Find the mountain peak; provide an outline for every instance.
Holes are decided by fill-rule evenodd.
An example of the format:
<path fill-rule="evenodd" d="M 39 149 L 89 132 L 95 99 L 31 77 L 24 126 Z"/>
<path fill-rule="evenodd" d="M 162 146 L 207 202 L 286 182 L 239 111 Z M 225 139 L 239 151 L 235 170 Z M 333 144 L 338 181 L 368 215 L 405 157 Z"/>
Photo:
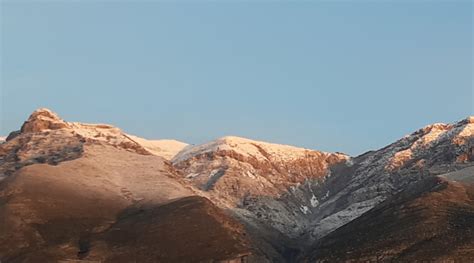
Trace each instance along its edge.
<path fill-rule="evenodd" d="M 175 156 L 173 160 L 176 163 L 190 159 L 203 154 L 214 153 L 232 152 L 239 155 L 259 160 L 277 159 L 283 161 L 293 160 L 304 157 L 309 153 L 329 154 L 322 152 L 288 145 L 272 143 L 254 140 L 246 138 L 234 136 L 225 136 L 204 144 L 188 147 Z"/>
<path fill-rule="evenodd" d="M 29 120 L 31 120 L 41 118 L 48 118 L 54 120 L 61 120 L 61 119 L 58 115 L 58 114 L 47 108 L 39 108 L 32 112 L 29 118 Z"/>
<path fill-rule="evenodd" d="M 76 122 L 69 122 L 60 118 L 59 115 L 47 108 L 39 108 L 33 112 L 23 124 L 20 130 L 11 132 L 5 141 L 10 141 L 17 137 L 22 135 L 31 137 L 33 133 L 37 137 L 45 138 L 52 132 L 56 134 L 61 134 L 60 137 L 77 136 L 89 142 L 99 143 L 103 143 L 141 154 L 148 155 L 153 154 L 169 160 L 187 145 L 187 144 L 171 140 L 147 140 L 142 138 L 127 134 L 117 127 L 107 124 L 92 124 Z M 0 136 L 0 143 L 4 141 Z"/>
<path fill-rule="evenodd" d="M 428 125 L 421 129 L 425 131 L 440 130 L 444 130 L 449 129 L 450 125 L 451 126 L 450 124 L 440 123 L 435 123 Z"/>
<path fill-rule="evenodd" d="M 47 129 L 54 130 L 58 129 L 67 128 L 68 124 L 63 120 L 54 112 L 46 108 L 39 108 L 32 113 L 29 117 L 27 121 L 23 124 L 21 128 L 21 132 L 37 132 L 42 131 Z"/>

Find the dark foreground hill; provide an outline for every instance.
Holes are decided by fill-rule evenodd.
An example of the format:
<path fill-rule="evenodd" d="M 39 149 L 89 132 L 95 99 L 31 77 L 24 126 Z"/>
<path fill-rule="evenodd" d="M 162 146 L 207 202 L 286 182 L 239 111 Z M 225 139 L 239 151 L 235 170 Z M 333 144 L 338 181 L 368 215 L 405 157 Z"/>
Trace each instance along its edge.
<path fill-rule="evenodd" d="M 190 196 L 171 201 L 165 204 L 154 207 L 135 207 L 124 211 L 110 228 L 100 234 L 82 239 L 81 256 L 90 260 L 96 259 L 102 262 L 221 262 L 233 260 L 237 262 L 245 261 L 250 253 L 248 241 L 243 226 L 231 218 L 205 198 L 196 196 Z"/>

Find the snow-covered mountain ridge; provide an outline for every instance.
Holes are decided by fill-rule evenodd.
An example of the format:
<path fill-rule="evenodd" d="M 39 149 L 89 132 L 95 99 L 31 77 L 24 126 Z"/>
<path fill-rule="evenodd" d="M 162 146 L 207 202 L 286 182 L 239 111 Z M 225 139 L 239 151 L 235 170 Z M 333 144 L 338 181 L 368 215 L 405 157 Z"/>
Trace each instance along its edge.
<path fill-rule="evenodd" d="M 329 167 L 333 164 L 341 162 L 346 162 L 350 159 L 347 155 L 336 153 L 328 153 L 285 145 L 276 144 L 248 139 L 234 136 L 228 136 L 200 145 L 187 147 L 177 154 L 172 160 L 173 165 L 182 172 L 184 177 L 202 190 L 221 194 L 226 193 L 219 199 L 230 200 L 236 204 L 244 196 L 260 193 L 270 196 L 279 196 L 287 191 L 290 187 L 294 187 L 309 178 L 321 178 L 327 175 Z"/>
<path fill-rule="evenodd" d="M 182 161 L 190 159 L 203 154 L 215 152 L 226 152 L 231 151 L 242 156 L 249 158 L 253 158 L 259 161 L 273 159 L 283 161 L 288 161 L 304 157 L 315 150 L 306 149 L 287 145 L 277 144 L 253 140 L 235 136 L 226 136 L 201 145 L 188 147 L 175 156 L 172 160 L 173 163 L 178 163 Z"/>
<path fill-rule="evenodd" d="M 169 191 L 207 197 L 214 204 L 230 213 L 246 226 L 255 244 L 256 253 L 271 262 L 294 261 L 294 256 L 303 251 L 335 230 L 351 222 L 412 185 L 428 177 L 439 176 L 465 182 L 471 181 L 474 156 L 474 116 L 451 124 L 438 123 L 426 126 L 383 148 L 354 157 L 339 153 L 331 153 L 253 140 L 232 136 L 223 137 L 201 145 L 189 145 L 175 140 L 148 140 L 128 134 L 116 127 L 105 124 L 88 124 L 64 121 L 58 115 L 47 109 L 40 109 L 32 113 L 20 130 L 10 134 L 5 143 L 0 144 L 0 179 L 27 171 L 41 172 L 41 164 L 51 170 L 51 179 L 62 174 L 65 166 L 75 164 L 74 169 L 84 169 L 76 173 L 81 178 L 93 167 L 93 175 L 102 178 L 101 184 L 118 196 L 131 203 L 138 204 L 147 200 L 157 201 L 160 193 Z M 87 177 L 87 185 L 93 184 L 92 177 Z M 101 167 L 109 167 L 107 171 L 100 171 Z M 137 170 L 143 176 L 137 177 Z M 100 163 L 106 159 L 107 165 Z M 147 178 L 148 183 L 139 178 Z"/>
<path fill-rule="evenodd" d="M 282 233 L 290 239 L 311 243 L 360 216 L 388 198 L 403 190 L 409 185 L 426 177 L 444 174 L 471 166 L 474 159 L 474 117 L 470 117 L 452 124 L 439 123 L 426 126 L 379 150 L 371 151 L 356 157 L 351 157 L 341 154 L 334 154 L 258 142 L 236 137 L 226 137 L 201 145 L 186 148 L 173 159 L 173 164 L 189 182 L 208 193 L 210 198 L 219 202 L 230 200 L 227 206 L 237 205 L 235 211 L 248 222 L 254 225 L 270 226 L 278 233 Z"/>
<path fill-rule="evenodd" d="M 426 177 L 440 175 L 465 168 L 472 165 L 474 158 L 474 117 L 470 117 L 452 124 L 435 124 L 426 126 L 379 150 L 368 152 L 352 159 L 353 167 L 344 167 L 333 173 L 333 179 L 326 183 L 325 188 L 332 189 L 330 196 L 326 202 L 320 204 L 314 211 L 312 221 L 313 229 L 311 235 L 316 239 L 320 238 L 335 229 L 351 221 L 391 196 L 403 190 L 409 185 Z"/>
<path fill-rule="evenodd" d="M 93 141 L 97 143 L 103 143 L 145 155 L 153 154 L 169 160 L 177 153 L 187 146 L 187 144 L 174 140 L 148 140 L 135 136 L 124 133 L 121 129 L 108 124 L 91 124 L 75 122 L 67 122 L 60 118 L 57 114 L 46 108 L 40 108 L 33 112 L 25 123 L 24 123 L 19 131 L 12 132 L 6 139 L 10 140 L 21 134 L 45 133 L 48 134 L 58 131 L 71 134 L 79 137 L 87 141 Z"/>

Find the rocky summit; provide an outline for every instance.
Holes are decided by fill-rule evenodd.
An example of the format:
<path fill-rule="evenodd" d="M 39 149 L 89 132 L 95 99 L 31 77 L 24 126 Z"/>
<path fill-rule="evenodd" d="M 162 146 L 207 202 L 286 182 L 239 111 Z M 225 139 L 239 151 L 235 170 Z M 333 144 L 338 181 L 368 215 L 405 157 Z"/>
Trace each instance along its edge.
<path fill-rule="evenodd" d="M 432 124 L 411 133 L 383 148 L 356 156 L 312 150 L 231 136 L 224 137 L 199 145 L 190 145 L 174 140 L 149 140 L 128 134 L 116 127 L 105 124 L 89 124 L 65 121 L 49 109 L 38 109 L 30 115 L 18 131 L 14 131 L 0 143 L 0 262 L 474 262 L 474 116 L 449 124 Z"/>

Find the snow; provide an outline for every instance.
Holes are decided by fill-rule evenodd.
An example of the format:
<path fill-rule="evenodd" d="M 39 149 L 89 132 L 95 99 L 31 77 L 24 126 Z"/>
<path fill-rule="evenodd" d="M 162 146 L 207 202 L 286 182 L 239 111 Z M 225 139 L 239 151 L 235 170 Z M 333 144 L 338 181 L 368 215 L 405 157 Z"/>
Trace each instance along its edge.
<path fill-rule="evenodd" d="M 382 197 L 376 197 L 376 198 L 352 204 L 343 210 L 328 216 L 323 219 L 316 224 L 313 230 L 313 235 L 320 238 L 343 225 L 353 220 L 374 207 L 377 204 L 384 200 Z"/>
<path fill-rule="evenodd" d="M 413 155 L 413 153 L 411 149 L 405 149 L 407 150 L 400 151 L 395 153 L 393 157 L 391 158 L 389 162 L 386 166 L 385 169 L 388 170 L 393 170 L 397 168 L 402 166 L 405 162 L 411 159 Z"/>
<path fill-rule="evenodd" d="M 214 171 L 213 169 L 209 175 L 209 177 L 212 177 L 216 175 L 220 170 L 218 169 L 214 169 Z"/>
<path fill-rule="evenodd" d="M 442 134 L 451 129 L 451 125 L 443 124 L 437 123 L 439 124 L 434 124 L 429 126 L 429 132 L 425 134 L 422 138 L 415 143 L 416 145 L 415 147 L 425 146 L 434 141 L 438 139 Z"/>
<path fill-rule="evenodd" d="M 155 140 L 150 140 L 142 138 L 132 135 L 128 135 L 131 139 L 138 143 L 151 153 L 155 155 L 163 157 L 168 160 L 170 160 L 183 149 L 188 146 L 188 144 L 180 141 L 167 139 Z"/>
<path fill-rule="evenodd" d="M 474 134 L 474 118 L 470 117 L 467 122 L 455 124 L 433 124 L 407 136 L 386 148 L 369 155 L 364 161 L 357 164 L 357 169 L 350 179 L 350 184 L 343 189 L 336 188 L 318 181 L 322 186 L 316 195 L 308 183 L 309 191 L 299 192 L 301 184 L 288 185 L 291 192 L 297 194 L 294 201 L 287 201 L 267 196 L 262 206 L 273 225 L 283 233 L 292 225 L 297 225 L 303 231 L 309 230 L 305 224 L 314 228 L 314 234 L 320 237 L 356 218 L 369 210 L 395 190 L 387 177 L 372 177 L 379 174 L 383 175 L 388 163 L 398 168 L 408 160 L 418 157 L 420 153 L 439 142 L 449 142 L 464 143 Z M 248 158 L 264 161 L 270 160 L 280 166 L 279 162 L 290 161 L 305 157 L 310 154 L 323 156 L 327 153 L 291 146 L 253 140 L 232 136 L 223 137 L 202 145 L 193 146 L 174 140 L 150 140 L 127 134 L 114 126 L 102 124 L 67 123 L 68 127 L 84 137 L 117 145 L 131 142 L 139 145 L 151 153 L 166 158 L 176 164 L 202 154 L 221 151 L 231 151 Z M 162 182 L 157 182 L 153 186 L 155 172 L 160 173 L 160 169 L 164 169 L 164 160 L 155 156 L 136 156 L 123 151 L 116 151 L 111 147 L 106 151 L 100 147 L 90 146 L 95 148 L 88 156 L 94 155 L 97 160 L 97 166 L 101 167 L 103 161 L 111 171 L 106 173 L 114 184 L 121 185 L 131 188 L 139 186 L 129 186 L 128 177 L 135 177 L 136 171 L 127 171 L 135 167 L 128 164 L 130 159 L 144 176 L 150 181 L 140 182 L 147 190 L 148 195 L 153 196 L 162 191 L 155 191 Z M 226 171 L 222 165 L 231 165 L 230 173 L 234 173 L 245 180 L 237 182 L 249 183 L 249 189 L 254 188 L 258 194 L 274 193 L 271 188 L 275 180 L 284 181 L 290 179 L 285 177 L 266 179 L 261 171 L 247 163 L 231 159 L 223 164 L 213 160 L 206 163 L 197 162 L 191 168 L 181 170 L 190 181 L 196 178 L 198 183 L 207 180 L 204 189 L 211 189 L 216 182 Z M 472 172 L 474 168 L 445 176 L 453 180 L 472 180 Z M 215 192 L 221 191 L 220 195 L 209 195 L 216 200 L 231 194 L 226 192 L 229 188 L 224 181 L 223 186 Z M 343 154 L 347 166 L 353 166 L 353 159 Z M 290 175 L 292 167 L 281 166 L 281 171 L 287 170 Z M 331 176 L 331 170 L 327 169 L 326 177 Z M 377 178 L 376 182 L 370 182 L 370 178 Z M 136 200 L 143 198 L 137 195 Z M 162 163 L 159 167 L 156 163 Z M 108 167 L 114 165 L 118 167 Z"/>
<path fill-rule="evenodd" d="M 315 195 L 313 194 L 310 200 L 311 206 L 313 207 L 317 207 L 319 204 L 319 202 Z"/>
<path fill-rule="evenodd" d="M 141 154 L 151 154 L 159 156 L 169 160 L 175 156 L 180 151 L 188 145 L 175 140 L 148 140 L 135 136 L 126 134 L 120 129 L 111 125 L 105 124 L 93 124 L 74 122 L 67 122 L 61 119 L 57 114 L 46 108 L 40 108 L 32 113 L 28 119 L 22 127 L 22 132 L 35 132 L 49 130 L 66 130 L 90 140 L 98 142 L 104 142 L 108 144 L 124 148 L 128 150 L 133 150 Z"/>
<path fill-rule="evenodd" d="M 191 173 L 185 176 L 187 177 L 184 178 L 188 179 L 192 179 L 198 176 L 200 174 L 198 173 Z"/>
<path fill-rule="evenodd" d="M 349 168 L 350 167 L 354 165 L 353 159 L 350 157 L 348 159 L 347 157 L 346 164 Z"/>
<path fill-rule="evenodd" d="M 6 141 L 6 137 L 0 136 L 0 143 L 2 143 Z"/>
<path fill-rule="evenodd" d="M 92 124 L 73 122 L 68 122 L 68 126 L 74 130 L 75 132 L 83 137 L 92 139 L 98 141 L 112 142 L 119 143 L 123 141 L 130 140 L 120 129 L 110 125 L 106 124 Z"/>
<path fill-rule="evenodd" d="M 474 117 L 467 118 L 470 122 L 464 126 L 462 128 L 461 126 L 461 130 L 458 134 L 458 137 L 471 137 L 474 133 L 474 123 L 471 121 L 474 121 Z"/>
<path fill-rule="evenodd" d="M 281 161 L 288 161 L 304 157 L 310 152 L 316 152 L 322 154 L 328 154 L 322 152 L 286 145 L 277 144 L 259 141 L 233 136 L 226 136 L 210 142 L 200 145 L 189 147 L 185 149 L 175 156 L 172 160 L 173 163 L 177 163 L 205 153 L 223 151 L 232 151 L 243 156 L 257 159 L 258 160 L 268 160 L 268 158 Z"/>
<path fill-rule="evenodd" d="M 470 122 L 474 117 L 468 117 L 466 120 L 453 124 L 436 123 L 425 127 L 414 133 L 406 136 L 401 140 L 399 141 L 400 147 L 409 146 L 405 149 L 401 149 L 398 147 L 394 147 L 390 153 L 382 159 L 384 160 L 388 160 L 385 167 L 386 170 L 394 170 L 404 165 L 408 161 L 415 158 L 418 154 L 443 141 L 450 141 L 459 145 L 466 144 L 474 132 L 474 124 Z M 411 145 L 405 145 L 405 142 L 412 142 Z"/>
<path fill-rule="evenodd" d="M 304 205 L 300 206 L 300 211 L 304 214 L 306 215 L 309 211 L 310 214 L 311 212 L 307 206 L 302 206 Z"/>
<path fill-rule="evenodd" d="M 32 113 L 29 118 L 28 121 L 36 120 L 40 120 L 54 123 L 61 122 L 65 123 L 64 122 L 56 113 L 46 108 L 39 108 Z"/>
<path fill-rule="evenodd" d="M 470 166 L 463 169 L 448 173 L 440 175 L 438 176 L 445 178 L 449 180 L 463 182 L 474 183 L 474 166 Z"/>
<path fill-rule="evenodd" d="M 174 140 L 149 140 L 125 133 L 120 129 L 111 125 L 105 124 L 93 124 L 73 122 L 67 122 L 68 129 L 72 129 L 76 133 L 83 137 L 98 141 L 105 142 L 114 145 L 120 145 L 124 143 L 132 143 L 142 147 L 151 154 L 162 157 L 168 160 L 170 160 L 180 151 L 188 145 L 188 144 Z"/>
<path fill-rule="evenodd" d="M 391 179 L 391 171 L 401 167 L 412 160 L 423 160 L 430 157 L 432 153 L 451 144 L 464 145 L 468 145 L 474 133 L 474 118 L 470 117 L 465 120 L 451 124 L 446 124 L 438 123 L 427 126 L 413 133 L 406 136 L 394 143 L 371 154 L 369 153 L 364 160 L 358 163 L 358 168 L 351 178 L 350 183 L 346 188 L 333 194 L 332 198 L 329 198 L 329 193 L 319 199 L 318 209 L 329 209 L 331 214 L 319 220 L 315 220 L 313 234 L 315 238 L 321 238 L 335 229 L 351 221 L 366 212 L 392 194 L 396 192 L 397 185 Z M 474 168 L 467 168 L 456 173 L 443 176 L 453 180 L 473 181 L 472 172 Z M 342 198 L 350 200 L 346 207 L 341 207 L 337 210 L 331 211 L 334 204 Z M 377 178 L 373 183 L 369 182 L 371 178 Z M 465 149 L 469 150 L 468 146 L 460 149 Z M 350 163 L 350 158 L 346 163 Z M 364 185 L 366 181 L 368 185 Z"/>

